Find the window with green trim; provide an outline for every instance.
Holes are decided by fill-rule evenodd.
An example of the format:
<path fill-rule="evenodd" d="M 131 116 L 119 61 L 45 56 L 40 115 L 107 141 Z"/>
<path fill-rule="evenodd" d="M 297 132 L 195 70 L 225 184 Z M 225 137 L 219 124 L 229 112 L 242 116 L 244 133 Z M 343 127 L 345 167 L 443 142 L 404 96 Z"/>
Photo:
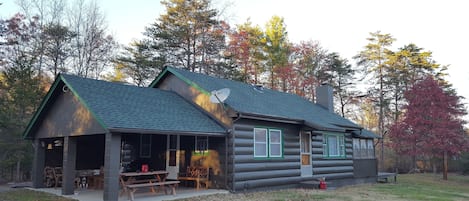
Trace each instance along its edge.
<path fill-rule="evenodd" d="M 267 157 L 267 129 L 261 128 L 255 128 L 254 131 L 254 157 Z"/>
<path fill-rule="evenodd" d="M 323 155 L 324 157 L 337 158 L 341 158 L 345 157 L 345 139 L 343 134 L 336 134 L 327 133 L 323 134 Z"/>
<path fill-rule="evenodd" d="M 277 129 L 259 128 L 254 128 L 254 157 L 269 158 L 283 157 L 283 151 L 282 134 L 281 130 Z"/>

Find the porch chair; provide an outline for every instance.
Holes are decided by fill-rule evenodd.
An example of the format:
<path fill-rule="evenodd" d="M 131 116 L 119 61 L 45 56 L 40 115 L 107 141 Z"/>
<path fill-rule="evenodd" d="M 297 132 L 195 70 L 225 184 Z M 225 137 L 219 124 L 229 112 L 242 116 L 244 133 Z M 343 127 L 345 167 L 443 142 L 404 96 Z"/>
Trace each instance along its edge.
<path fill-rule="evenodd" d="M 186 173 L 183 173 L 178 176 L 178 180 L 189 181 L 194 181 L 197 190 L 201 189 L 202 184 L 204 185 L 205 189 L 209 188 L 211 183 L 209 179 L 209 176 L 210 168 L 207 168 L 199 166 L 188 166 L 187 169 Z"/>
<path fill-rule="evenodd" d="M 52 167 L 46 166 L 44 169 L 44 183 L 45 187 L 51 187 L 55 186 L 55 184 L 54 169 Z"/>
<path fill-rule="evenodd" d="M 62 175 L 63 177 L 62 171 L 62 167 L 55 167 L 54 169 L 53 167 L 53 171 L 54 179 L 55 183 L 54 188 L 59 187 L 57 186 L 62 185 Z"/>

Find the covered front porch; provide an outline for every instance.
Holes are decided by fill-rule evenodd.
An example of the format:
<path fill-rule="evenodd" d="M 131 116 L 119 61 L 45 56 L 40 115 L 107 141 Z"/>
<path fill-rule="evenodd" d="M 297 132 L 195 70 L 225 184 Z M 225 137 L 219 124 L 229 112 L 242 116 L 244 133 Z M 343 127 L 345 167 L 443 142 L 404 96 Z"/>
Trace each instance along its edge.
<path fill-rule="evenodd" d="M 100 199 L 92 200 L 114 200 L 123 198 L 128 199 L 128 193 L 123 189 L 127 182 L 133 183 L 128 178 L 122 177 L 121 173 L 149 171 L 157 171 L 168 172 L 163 180 L 169 181 L 178 180 L 180 175 L 187 175 L 188 167 L 200 167 L 208 169 L 207 182 L 200 190 L 195 188 L 199 186 L 193 181 L 187 181 L 181 182 L 176 191 L 176 197 L 181 193 L 185 194 L 194 190 L 202 192 L 209 189 L 226 189 L 225 146 L 226 139 L 224 135 L 204 134 L 191 134 L 127 133 L 108 133 L 104 134 L 39 139 L 35 140 L 36 145 L 35 168 L 33 186 L 40 189 L 49 190 L 64 195 L 76 196 L 82 193 L 95 195 L 100 193 Z M 46 176 L 44 170 L 47 166 L 62 170 L 58 185 L 47 186 Z M 93 180 L 98 175 L 83 176 L 81 172 L 87 172 L 91 170 L 100 170 L 101 184 Z M 141 188 L 136 191 L 136 199 L 142 196 L 155 197 L 155 195 L 146 193 L 148 188 Z M 156 197 L 172 197 L 161 192 Z M 134 179 L 149 179 L 136 177 Z M 83 178 L 87 178 L 83 183 Z"/>

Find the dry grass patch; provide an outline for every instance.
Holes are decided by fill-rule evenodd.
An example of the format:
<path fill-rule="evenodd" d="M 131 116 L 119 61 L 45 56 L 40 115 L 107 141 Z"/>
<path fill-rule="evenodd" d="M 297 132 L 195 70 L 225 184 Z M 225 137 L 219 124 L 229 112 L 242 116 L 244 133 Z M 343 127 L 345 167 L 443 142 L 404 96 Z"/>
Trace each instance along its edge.
<path fill-rule="evenodd" d="M 224 194 L 196 197 L 188 199 L 184 199 L 184 201 L 194 200 L 199 201 L 203 201 L 207 200 L 212 201 L 232 200 L 237 201 L 265 201 L 263 200 L 279 201 L 283 200 L 288 201 L 312 200 L 339 201 L 406 201 L 410 200 L 435 201 L 465 201 L 469 200 L 469 176 L 450 175 L 449 180 L 445 181 L 441 179 L 441 175 L 423 174 L 413 174 L 409 175 L 398 175 L 398 183 L 383 183 L 360 185 L 350 186 L 327 191 L 306 189 L 293 189 L 274 191 L 230 194 Z"/>

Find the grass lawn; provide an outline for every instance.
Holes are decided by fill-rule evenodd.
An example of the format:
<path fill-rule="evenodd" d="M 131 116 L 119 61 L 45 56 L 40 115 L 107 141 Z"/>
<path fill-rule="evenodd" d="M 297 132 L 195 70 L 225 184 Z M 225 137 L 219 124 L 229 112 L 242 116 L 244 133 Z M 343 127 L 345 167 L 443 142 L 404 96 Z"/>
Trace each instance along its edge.
<path fill-rule="evenodd" d="M 1 192 L 0 195 L 0 201 L 77 201 L 74 199 L 66 198 L 43 192 L 36 191 L 25 189 L 16 189 L 11 191 Z"/>
<path fill-rule="evenodd" d="M 441 201 L 464 200 L 469 200 L 469 176 L 463 176 L 450 174 L 448 181 L 442 180 L 442 174 L 435 175 L 431 174 L 415 174 L 413 175 L 403 175 L 398 178 L 399 183 L 395 185 L 374 185 L 372 189 L 387 194 L 391 194 L 406 200 L 428 200 Z"/>
<path fill-rule="evenodd" d="M 407 175 L 398 175 L 398 183 L 384 183 L 370 184 L 351 186 L 326 191 L 306 189 L 292 189 L 275 191 L 229 194 L 222 194 L 207 196 L 203 196 L 180 200 L 181 201 L 206 201 L 230 200 L 241 201 L 257 201 L 270 200 L 274 201 L 289 200 L 293 201 L 300 200 L 351 201 L 406 201 L 410 200 L 433 201 L 465 201 L 469 200 L 469 176 L 463 176 L 450 174 L 448 181 L 444 181 L 441 174 L 436 175 L 430 174 L 411 174 Z M 74 201 L 71 199 L 65 198 L 41 192 L 38 192 L 25 189 L 20 189 L 0 193 L 0 201 Z"/>
<path fill-rule="evenodd" d="M 274 201 L 281 200 L 320 200 L 333 201 L 337 200 L 344 201 L 405 201 L 409 200 L 434 201 L 465 201 L 469 200 L 469 176 L 450 175 L 448 181 L 444 181 L 441 174 L 436 175 L 430 174 L 411 174 L 407 175 L 398 175 L 398 183 L 384 183 L 359 185 L 340 188 L 326 191 L 305 189 L 291 189 L 278 191 L 230 194 L 222 195 L 203 196 L 184 200 L 184 201 L 195 200 L 201 201 L 206 200 L 223 200 L 252 201 L 270 200 Z"/>

